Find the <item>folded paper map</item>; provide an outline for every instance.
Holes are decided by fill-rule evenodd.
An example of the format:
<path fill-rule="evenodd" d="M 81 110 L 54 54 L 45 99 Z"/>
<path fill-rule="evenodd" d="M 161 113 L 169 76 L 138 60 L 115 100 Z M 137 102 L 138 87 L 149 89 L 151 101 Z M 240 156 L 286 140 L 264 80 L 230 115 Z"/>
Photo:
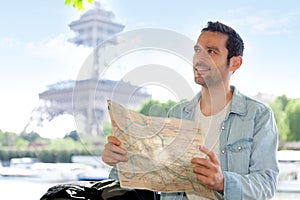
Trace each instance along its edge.
<path fill-rule="evenodd" d="M 206 187 L 196 180 L 196 175 L 193 171 L 193 165 L 190 160 L 194 157 L 205 157 L 197 148 L 205 142 L 199 124 L 192 121 L 171 118 L 153 117 L 143 115 L 126 108 L 114 102 L 109 100 L 108 105 L 109 112 L 112 124 L 113 135 L 121 141 L 122 147 L 127 150 L 128 162 L 121 162 L 117 164 L 117 169 L 121 187 L 153 190 L 151 191 L 172 192 L 194 191 L 201 193 L 201 195 L 211 199 L 215 199 L 214 192 Z"/>

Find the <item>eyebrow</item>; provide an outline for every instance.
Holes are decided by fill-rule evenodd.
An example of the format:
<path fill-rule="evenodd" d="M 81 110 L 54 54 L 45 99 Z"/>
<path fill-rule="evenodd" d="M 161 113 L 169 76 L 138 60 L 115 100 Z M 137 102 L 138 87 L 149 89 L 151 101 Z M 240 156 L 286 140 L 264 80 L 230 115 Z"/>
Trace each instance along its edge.
<path fill-rule="evenodd" d="M 219 52 L 220 52 L 220 49 L 218 47 L 210 46 L 206 46 L 207 49 L 211 49 L 216 51 Z"/>
<path fill-rule="evenodd" d="M 215 51 L 220 52 L 220 49 L 218 47 L 212 46 L 206 46 L 206 49 L 211 49 Z M 200 45 L 196 44 L 195 46 L 194 44 L 194 49 L 198 48 L 202 49 Z"/>

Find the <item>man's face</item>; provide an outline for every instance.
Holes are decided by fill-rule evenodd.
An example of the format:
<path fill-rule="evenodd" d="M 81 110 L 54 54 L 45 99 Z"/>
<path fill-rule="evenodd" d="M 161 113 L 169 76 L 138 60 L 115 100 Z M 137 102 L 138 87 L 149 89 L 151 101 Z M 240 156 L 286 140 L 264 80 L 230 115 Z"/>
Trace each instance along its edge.
<path fill-rule="evenodd" d="M 228 37 L 227 35 L 217 32 L 204 31 L 199 37 L 197 43 L 194 47 L 195 52 L 193 59 L 193 66 L 195 82 L 205 87 L 215 86 L 220 84 L 224 84 L 227 81 L 229 81 L 229 73 L 230 75 L 229 67 L 227 64 L 228 51 L 226 47 L 226 44 Z"/>

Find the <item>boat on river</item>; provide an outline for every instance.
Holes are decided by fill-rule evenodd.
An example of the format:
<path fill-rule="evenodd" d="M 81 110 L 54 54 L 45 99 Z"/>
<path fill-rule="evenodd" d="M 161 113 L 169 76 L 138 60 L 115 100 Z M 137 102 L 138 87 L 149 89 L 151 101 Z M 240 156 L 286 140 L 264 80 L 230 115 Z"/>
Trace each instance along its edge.
<path fill-rule="evenodd" d="M 43 163 L 31 158 L 13 158 L 11 161 L 9 166 L 0 167 L 0 178 L 10 179 L 19 178 L 28 180 L 36 182 L 63 182 L 83 180 L 100 180 L 107 179 L 109 172 L 109 168 L 101 165 L 96 165 L 88 163 Z"/>
<path fill-rule="evenodd" d="M 282 192 L 300 192 L 300 151 L 290 150 L 282 150 L 278 152 L 278 158 L 280 170 L 279 178 L 277 191 Z"/>

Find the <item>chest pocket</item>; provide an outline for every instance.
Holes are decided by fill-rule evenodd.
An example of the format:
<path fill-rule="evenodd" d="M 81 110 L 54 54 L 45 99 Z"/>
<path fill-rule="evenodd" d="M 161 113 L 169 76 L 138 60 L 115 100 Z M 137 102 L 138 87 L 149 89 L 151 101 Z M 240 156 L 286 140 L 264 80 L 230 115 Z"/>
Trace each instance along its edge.
<path fill-rule="evenodd" d="M 228 162 L 232 164 L 228 165 L 229 169 L 228 170 L 230 171 L 234 171 L 241 174 L 248 174 L 249 172 L 250 158 L 251 150 L 253 139 L 251 138 L 242 138 L 231 144 L 227 144 L 225 149 L 228 157 Z"/>

